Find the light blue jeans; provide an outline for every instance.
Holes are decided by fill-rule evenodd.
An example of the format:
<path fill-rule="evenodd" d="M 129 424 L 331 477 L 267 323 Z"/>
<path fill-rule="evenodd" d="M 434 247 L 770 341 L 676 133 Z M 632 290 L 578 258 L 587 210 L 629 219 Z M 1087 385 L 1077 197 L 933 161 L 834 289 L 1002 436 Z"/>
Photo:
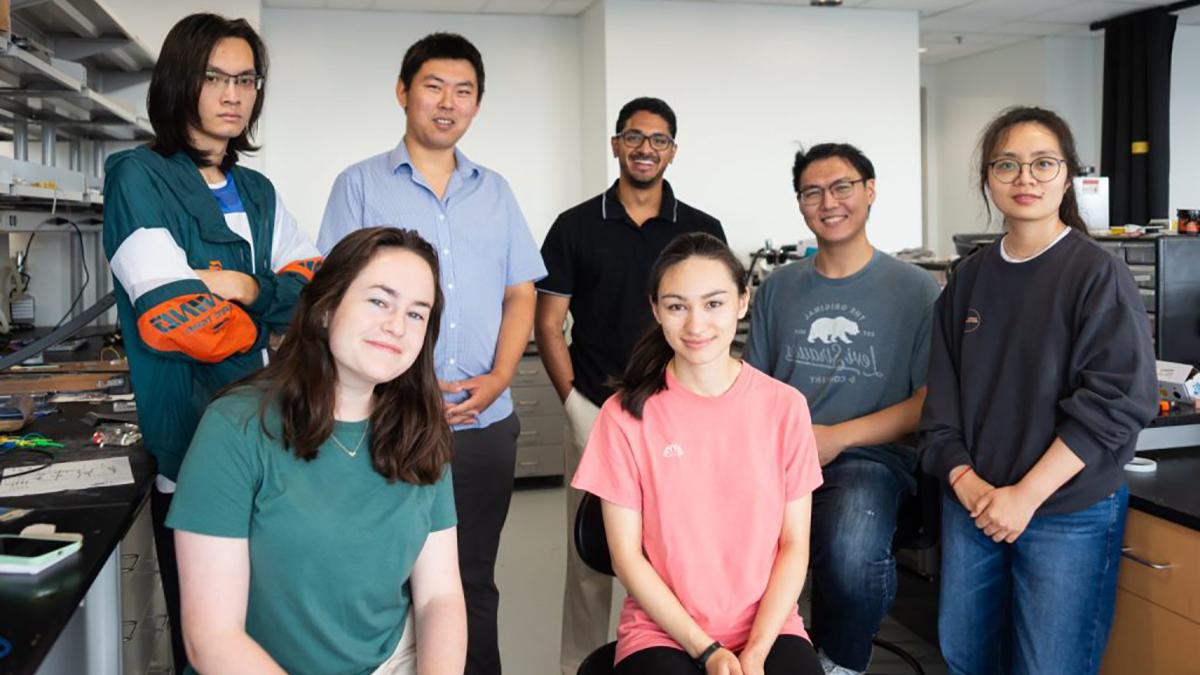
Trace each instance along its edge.
<path fill-rule="evenodd" d="M 950 673 L 966 675 L 1092 675 L 1098 670 L 1111 627 L 1129 488 L 1124 487 L 1089 507 L 1072 513 L 1034 517 L 1014 544 L 996 543 L 980 531 L 961 504 L 950 495 L 943 500 L 942 568 L 938 639 Z"/>

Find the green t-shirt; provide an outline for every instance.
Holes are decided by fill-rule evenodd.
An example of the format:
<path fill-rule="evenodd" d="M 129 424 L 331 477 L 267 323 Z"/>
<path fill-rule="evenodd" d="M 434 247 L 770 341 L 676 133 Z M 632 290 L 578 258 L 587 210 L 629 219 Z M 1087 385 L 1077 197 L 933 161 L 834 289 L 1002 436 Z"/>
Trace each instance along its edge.
<path fill-rule="evenodd" d="M 321 446 L 316 458 L 307 463 L 261 432 L 258 392 L 243 390 L 217 399 L 206 410 L 185 458 L 166 526 L 188 532 L 249 540 L 250 579 L 245 631 L 290 673 L 369 673 L 388 658 L 398 645 L 411 601 L 409 575 L 429 533 L 454 527 L 456 519 L 449 465 L 437 484 L 418 486 L 399 481 L 390 484 L 372 468 L 368 438 L 352 458 L 331 439 Z M 369 424 L 335 422 L 334 436 L 352 450 Z M 278 413 L 269 409 L 267 418 L 270 429 L 278 429 Z"/>

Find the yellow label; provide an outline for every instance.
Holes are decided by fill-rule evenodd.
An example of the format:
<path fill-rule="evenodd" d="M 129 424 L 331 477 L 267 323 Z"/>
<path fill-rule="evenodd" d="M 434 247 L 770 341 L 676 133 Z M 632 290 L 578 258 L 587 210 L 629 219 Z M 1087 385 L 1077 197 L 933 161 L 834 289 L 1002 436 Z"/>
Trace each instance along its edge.
<path fill-rule="evenodd" d="M 1131 153 L 1135 155 L 1145 154 L 1149 154 L 1149 145 L 1148 141 L 1136 141 L 1131 143 Z"/>

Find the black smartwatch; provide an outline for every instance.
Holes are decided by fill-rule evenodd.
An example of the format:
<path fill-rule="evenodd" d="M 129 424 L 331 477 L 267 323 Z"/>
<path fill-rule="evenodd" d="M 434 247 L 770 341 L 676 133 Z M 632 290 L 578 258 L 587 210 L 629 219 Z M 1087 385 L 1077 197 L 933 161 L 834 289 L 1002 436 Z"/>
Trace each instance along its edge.
<path fill-rule="evenodd" d="M 700 671 L 704 672 L 706 669 L 706 663 L 713 654 L 724 646 L 718 641 L 715 641 L 710 645 L 695 659 L 695 663 Z"/>

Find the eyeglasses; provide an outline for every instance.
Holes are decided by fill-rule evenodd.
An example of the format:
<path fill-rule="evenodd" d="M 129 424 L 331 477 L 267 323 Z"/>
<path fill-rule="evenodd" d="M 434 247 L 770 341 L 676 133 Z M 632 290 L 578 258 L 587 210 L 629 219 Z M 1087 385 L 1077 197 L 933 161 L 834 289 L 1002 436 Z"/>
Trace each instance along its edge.
<path fill-rule="evenodd" d="M 628 130 L 614 137 L 620 139 L 626 148 L 635 149 L 641 147 L 644 142 L 648 139 L 652 149 L 659 151 L 664 151 L 672 147 L 675 143 L 674 139 L 669 135 L 660 133 L 656 133 L 648 135 L 636 130 Z"/>
<path fill-rule="evenodd" d="M 1013 183 L 1020 175 L 1023 167 L 1028 166 L 1032 177 L 1038 182 L 1045 183 L 1054 180 L 1059 174 L 1066 160 L 1052 157 L 1039 157 L 1030 162 L 1019 162 L 1015 160 L 1005 158 L 994 160 L 988 164 L 992 176 L 998 181 L 1007 184 Z"/>
<path fill-rule="evenodd" d="M 845 180 L 836 182 L 826 188 L 816 186 L 803 189 L 797 194 L 802 205 L 809 206 L 814 206 L 821 203 L 827 190 L 837 201 L 844 201 L 850 198 L 854 191 L 854 185 L 861 182 L 865 184 L 866 177 L 854 180 Z"/>
<path fill-rule="evenodd" d="M 239 90 L 247 91 L 252 89 L 256 91 L 261 89 L 265 79 L 263 76 L 253 73 L 244 73 L 235 75 L 229 74 L 217 69 L 209 68 L 204 71 L 204 83 L 208 88 L 225 89 L 232 83 Z"/>

